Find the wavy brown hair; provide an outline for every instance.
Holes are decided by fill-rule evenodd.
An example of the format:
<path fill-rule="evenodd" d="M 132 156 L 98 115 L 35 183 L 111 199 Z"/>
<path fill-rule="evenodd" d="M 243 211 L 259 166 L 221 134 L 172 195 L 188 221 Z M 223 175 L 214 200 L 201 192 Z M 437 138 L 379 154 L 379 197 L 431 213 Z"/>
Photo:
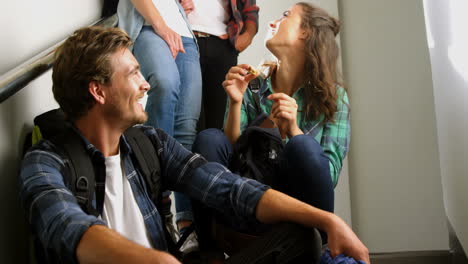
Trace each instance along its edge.
<path fill-rule="evenodd" d="M 124 31 L 118 28 L 106 28 L 95 26 L 82 28 L 76 31 L 56 50 L 52 76 L 54 97 L 69 120 L 74 121 L 85 115 L 90 108 L 95 104 L 95 100 L 88 90 L 88 86 L 91 81 L 95 81 L 102 84 L 109 84 L 113 72 L 110 61 L 111 55 L 122 48 L 127 48 L 132 45 L 132 41 Z"/>
<path fill-rule="evenodd" d="M 335 18 L 331 16 L 324 10 L 309 3 L 301 2 L 296 4 L 301 7 L 301 28 L 307 31 L 307 38 L 305 41 L 305 51 L 306 61 L 305 66 L 306 78 L 304 87 L 305 97 L 305 101 L 304 110 L 306 119 L 310 120 L 319 118 L 322 113 L 324 117 L 323 122 L 334 121 L 334 115 L 337 110 L 337 86 L 342 84 L 338 81 L 339 73 L 337 67 L 337 62 L 339 55 L 339 49 L 335 39 L 340 29 L 340 22 Z"/>

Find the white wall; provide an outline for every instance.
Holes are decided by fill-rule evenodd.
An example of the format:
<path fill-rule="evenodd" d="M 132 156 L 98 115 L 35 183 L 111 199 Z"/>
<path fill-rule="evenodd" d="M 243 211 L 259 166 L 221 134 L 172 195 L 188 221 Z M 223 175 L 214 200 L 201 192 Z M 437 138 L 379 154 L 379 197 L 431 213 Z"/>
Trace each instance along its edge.
<path fill-rule="evenodd" d="M 299 1 L 295 0 L 276 0 L 272 1 L 264 0 L 257 0 L 257 4 L 260 8 L 259 19 L 259 31 L 254 40 L 251 46 L 239 55 L 239 63 L 247 63 L 251 65 L 256 66 L 260 63 L 262 59 L 267 59 L 269 54 L 268 50 L 265 48 L 264 44 L 269 22 L 277 19 L 281 17 L 284 11 Z M 343 218 L 351 226 L 351 211 L 348 173 L 347 162 L 345 162 L 338 185 L 335 190 L 335 210 L 336 214 Z M 339 19 L 337 0 L 316 0 L 314 1 L 304 1 L 316 4 L 325 9 L 331 14 Z M 337 41 L 340 42 L 339 36 Z"/>
<path fill-rule="evenodd" d="M 343 64 L 345 80 L 349 90 L 352 113 L 352 136 L 349 159 L 353 227 L 372 252 L 386 252 L 448 249 L 448 239 L 443 202 L 436 129 L 436 121 L 429 55 L 426 39 L 422 1 L 394 0 L 361 0 L 357 1 L 339 0 L 340 13 L 343 24 L 342 38 Z"/>
<path fill-rule="evenodd" d="M 468 35 L 466 31 L 468 4 L 467 0 L 451 0 L 447 1 L 425 0 L 424 5 L 426 13 L 426 22 L 431 59 L 437 122 L 437 127 L 444 198 L 446 213 L 465 251 L 468 251 L 468 212 L 467 208 L 468 200 L 468 193 L 465 189 L 468 185 L 468 164 L 465 160 L 468 156 L 468 118 L 466 114 L 468 110 L 467 106 L 468 96 Z"/>
<path fill-rule="evenodd" d="M 28 256 L 27 239 L 25 232 L 25 225 L 18 197 L 17 178 L 18 162 L 25 130 L 31 126 L 33 117 L 42 112 L 57 106 L 52 96 L 50 71 L 6 101 L 0 104 L 0 168 L 2 173 L 0 177 L 0 212 L 2 212 L 0 219 L 0 263 L 27 263 Z M 16 0 L 14 1 L 2 1 L 1 8 L 0 24 L 2 29 L 0 33 L 0 74 L 3 74 L 39 52 L 65 38 L 79 27 L 91 24 L 99 18 L 102 1 L 88 0 L 75 1 L 71 0 L 50 0 L 38 1 Z"/>

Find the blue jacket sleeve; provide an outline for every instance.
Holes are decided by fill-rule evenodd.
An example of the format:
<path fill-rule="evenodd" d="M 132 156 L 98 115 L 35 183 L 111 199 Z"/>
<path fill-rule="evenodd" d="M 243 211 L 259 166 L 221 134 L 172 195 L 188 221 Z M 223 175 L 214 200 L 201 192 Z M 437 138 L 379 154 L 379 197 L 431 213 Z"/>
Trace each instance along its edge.
<path fill-rule="evenodd" d="M 226 168 L 220 164 L 212 162 L 208 162 L 200 155 L 187 150 L 174 139 L 168 136 L 160 130 L 156 130 L 158 135 L 153 135 L 153 143 L 159 138 L 161 143 L 157 147 L 161 157 L 162 177 L 168 188 L 188 195 L 192 198 L 200 201 L 206 205 L 215 209 L 230 217 L 235 217 L 237 221 L 246 222 L 256 222 L 255 212 L 257 204 L 264 193 L 270 187 L 256 181 L 244 178 L 232 173 Z"/>

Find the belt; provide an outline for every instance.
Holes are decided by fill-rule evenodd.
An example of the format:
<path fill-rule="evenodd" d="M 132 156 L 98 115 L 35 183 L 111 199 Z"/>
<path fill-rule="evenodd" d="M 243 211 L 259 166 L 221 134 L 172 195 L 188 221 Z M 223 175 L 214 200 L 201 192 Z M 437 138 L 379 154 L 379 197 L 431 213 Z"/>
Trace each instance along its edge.
<path fill-rule="evenodd" d="M 213 35 L 206 33 L 197 31 L 193 31 L 193 32 L 196 37 L 203 38 L 209 37 L 213 36 Z"/>

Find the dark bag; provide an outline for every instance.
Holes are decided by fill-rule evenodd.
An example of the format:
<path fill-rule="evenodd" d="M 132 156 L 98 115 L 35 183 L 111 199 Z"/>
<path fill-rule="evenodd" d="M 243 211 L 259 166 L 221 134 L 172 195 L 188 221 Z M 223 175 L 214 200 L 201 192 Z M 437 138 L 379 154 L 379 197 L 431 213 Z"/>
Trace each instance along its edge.
<path fill-rule="evenodd" d="M 278 127 L 264 126 L 270 122 L 267 114 L 263 112 L 260 106 L 260 99 L 258 93 L 263 83 L 259 77 L 250 82 L 248 87 L 252 92 L 257 116 L 248 126 L 235 143 L 233 147 L 233 153 L 230 164 L 229 169 L 244 177 L 250 178 L 271 186 L 276 187 L 275 173 L 279 168 L 279 157 L 284 147 Z"/>
<path fill-rule="evenodd" d="M 105 18 L 111 16 L 117 12 L 117 9 L 119 0 L 104 0 L 102 9 L 101 16 Z"/>
<path fill-rule="evenodd" d="M 25 151 L 42 138 L 52 141 L 63 154 L 69 158 L 69 162 L 64 175 L 64 182 L 74 195 L 83 211 L 94 216 L 98 216 L 102 210 L 104 199 L 104 188 L 100 189 L 96 188 L 94 167 L 91 160 L 81 139 L 71 127 L 70 123 L 67 122 L 64 113 L 59 109 L 55 109 L 37 116 L 34 120 L 35 126 L 32 133 L 28 134 L 23 148 Z M 159 159 L 151 141 L 139 128 L 131 127 L 124 132 L 125 137 L 132 149 L 132 159 L 137 162 L 148 187 L 149 194 L 154 204 L 158 207 L 162 199 L 162 189 L 161 172 Z M 55 263 L 53 258 L 46 260 L 44 252 L 40 250 L 41 246 L 35 238 L 35 247 L 38 263 Z M 177 257 L 181 257 L 178 249 L 165 228 L 163 227 L 170 252 Z M 96 209 L 91 205 L 95 194 L 96 196 Z M 161 217 L 163 224 L 165 217 Z"/>

